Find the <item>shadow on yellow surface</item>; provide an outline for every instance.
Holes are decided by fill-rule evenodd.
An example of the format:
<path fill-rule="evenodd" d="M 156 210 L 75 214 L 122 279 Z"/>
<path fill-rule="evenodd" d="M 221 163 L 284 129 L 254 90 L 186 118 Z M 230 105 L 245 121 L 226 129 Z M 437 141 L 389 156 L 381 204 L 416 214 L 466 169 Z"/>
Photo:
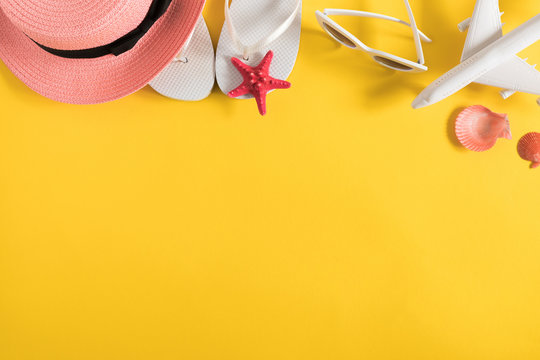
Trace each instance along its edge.
<path fill-rule="evenodd" d="M 1 65 L 0 75 L 0 360 L 188 359 L 293 359 L 530 360 L 540 358 L 540 254 L 538 173 L 516 155 L 516 142 L 523 133 L 540 129 L 538 106 L 533 95 L 519 94 L 503 102 L 494 88 L 475 85 L 432 107 L 414 111 L 409 107 L 417 92 L 459 61 L 465 37 L 455 25 L 472 14 L 474 0 L 410 0 L 420 28 L 435 40 L 424 47 L 429 72 L 416 75 L 393 73 L 372 62 L 365 54 L 338 46 L 318 28 L 313 12 L 328 7 L 361 9 L 407 18 L 402 1 L 305 0 L 300 57 L 291 78 L 292 89 L 269 94 L 269 114 L 261 119 L 252 101 L 231 100 L 217 90 L 202 103 L 184 103 L 163 98 L 149 88 L 113 103 L 94 106 L 77 106 L 55 103 L 31 92 Z M 463 151 L 453 135 L 453 119 L 461 108 L 478 103 L 509 115 L 515 140 L 502 140 L 486 154 Z M 372 22 L 344 21 L 375 46 L 414 58 L 414 47 L 405 32 Z M 536 0 L 501 1 L 507 32 L 540 11 Z M 209 0 L 205 12 L 215 45 L 223 22 L 222 0 Z M 538 60 L 538 45 L 525 51 L 532 61 Z"/>

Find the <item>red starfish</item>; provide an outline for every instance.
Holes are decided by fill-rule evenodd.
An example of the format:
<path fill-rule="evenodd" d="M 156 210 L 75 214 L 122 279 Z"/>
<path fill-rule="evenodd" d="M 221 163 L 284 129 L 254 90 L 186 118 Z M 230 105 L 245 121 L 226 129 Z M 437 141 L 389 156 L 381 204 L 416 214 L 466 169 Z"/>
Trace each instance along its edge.
<path fill-rule="evenodd" d="M 276 89 L 287 89 L 291 87 L 291 83 L 283 80 L 276 79 L 270 76 L 269 73 L 271 62 L 273 58 L 273 52 L 269 51 L 261 62 L 257 67 L 252 67 L 244 63 L 236 58 L 232 58 L 232 62 L 241 74 L 244 80 L 240 86 L 228 93 L 228 96 L 234 98 L 251 93 L 255 98 L 261 115 L 266 115 L 266 96 L 269 91 Z"/>

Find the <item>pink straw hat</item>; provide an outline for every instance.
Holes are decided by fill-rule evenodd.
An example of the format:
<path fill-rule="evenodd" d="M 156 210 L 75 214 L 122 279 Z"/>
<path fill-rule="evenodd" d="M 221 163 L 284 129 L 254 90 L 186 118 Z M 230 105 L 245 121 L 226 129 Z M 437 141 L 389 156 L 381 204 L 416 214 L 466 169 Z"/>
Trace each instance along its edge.
<path fill-rule="evenodd" d="M 80 104 L 92 104 L 110 101 L 126 96 L 140 89 L 156 76 L 174 59 L 190 36 L 202 11 L 206 0 L 0 0 L 0 58 L 12 72 L 28 86 L 44 96 L 60 102 Z"/>

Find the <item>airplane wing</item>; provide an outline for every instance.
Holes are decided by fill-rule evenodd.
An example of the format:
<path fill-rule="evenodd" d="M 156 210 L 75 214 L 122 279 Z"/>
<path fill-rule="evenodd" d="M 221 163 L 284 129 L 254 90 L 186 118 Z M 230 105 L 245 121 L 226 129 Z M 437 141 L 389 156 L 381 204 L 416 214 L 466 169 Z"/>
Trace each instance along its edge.
<path fill-rule="evenodd" d="M 520 92 L 530 93 L 540 95 L 540 73 L 532 66 L 518 56 L 514 56 L 512 59 L 506 62 L 479 78 L 475 82 L 482 84 Z"/>
<path fill-rule="evenodd" d="M 472 18 L 471 18 L 467 37 L 461 60 L 462 62 L 503 36 L 502 31 L 501 15 L 499 8 L 499 0 L 477 0 Z"/>

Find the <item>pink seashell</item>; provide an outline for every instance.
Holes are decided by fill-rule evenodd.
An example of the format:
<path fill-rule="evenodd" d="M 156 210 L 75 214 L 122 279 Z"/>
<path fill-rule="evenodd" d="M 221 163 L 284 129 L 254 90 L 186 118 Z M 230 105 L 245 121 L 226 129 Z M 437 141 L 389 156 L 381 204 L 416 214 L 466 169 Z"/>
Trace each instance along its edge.
<path fill-rule="evenodd" d="M 531 132 L 523 136 L 520 140 L 518 144 L 518 152 L 521 158 L 528 161 L 531 161 L 531 168 L 536 168 L 540 166 L 540 133 L 535 132 Z"/>
<path fill-rule="evenodd" d="M 485 151 L 493 147 L 499 138 L 512 139 L 508 117 L 506 114 L 499 114 L 495 113 L 483 106 L 476 105 L 464 109 L 458 116 L 456 120 L 455 131 L 458 139 L 463 146 L 470 150 L 480 152 Z"/>

